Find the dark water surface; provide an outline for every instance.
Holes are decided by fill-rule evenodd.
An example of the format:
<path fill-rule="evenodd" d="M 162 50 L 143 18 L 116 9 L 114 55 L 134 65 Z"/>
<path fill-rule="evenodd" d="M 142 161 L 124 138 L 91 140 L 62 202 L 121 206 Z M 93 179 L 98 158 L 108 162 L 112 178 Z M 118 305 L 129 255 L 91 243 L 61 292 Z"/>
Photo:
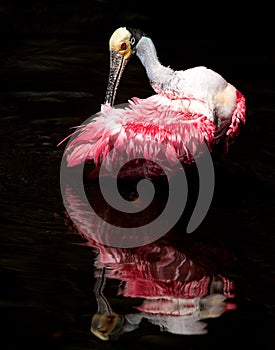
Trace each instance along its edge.
<path fill-rule="evenodd" d="M 243 349 L 271 349 L 274 345 L 274 235 L 272 231 L 274 170 L 275 87 L 273 81 L 275 56 L 271 45 L 251 34 L 248 25 L 227 31 L 228 44 L 224 45 L 217 37 L 211 24 L 203 37 L 192 33 L 184 39 L 178 13 L 174 22 L 163 9 L 156 20 L 153 7 L 145 10 L 146 2 L 81 1 L 73 5 L 58 0 L 55 4 L 31 1 L 27 4 L 4 2 L 1 8 L 1 54 L 0 58 L 1 136 L 0 162 L 1 218 L 0 270 L 1 274 L 1 349 L 16 349 L 24 345 L 36 349 L 207 349 L 234 348 L 241 345 Z M 176 69 L 183 69 L 198 65 L 205 65 L 219 72 L 247 97 L 247 123 L 225 158 L 214 158 L 216 180 L 214 198 L 206 218 L 196 231 L 189 235 L 185 233 L 187 212 L 171 235 L 146 246 L 130 250 L 100 246 L 95 241 L 84 239 L 66 215 L 59 184 L 59 169 L 64 147 L 55 146 L 69 133 L 72 126 L 76 126 L 98 111 L 104 98 L 109 65 L 108 38 L 115 28 L 125 24 L 151 32 L 162 62 Z M 132 96 L 145 97 L 153 94 L 143 68 L 136 57 L 126 68 L 118 93 L 117 103 L 122 103 Z M 92 316 L 108 306 L 112 308 L 113 315 L 119 314 L 124 323 L 112 340 L 103 341 L 90 332 Z M 87 184 L 91 198 L 99 205 L 97 209 L 105 220 L 110 214 L 105 205 L 101 203 L 97 182 Z M 67 194 L 80 221 L 78 228 L 85 224 L 85 208 L 71 189 Z M 161 193 L 156 205 L 143 217 L 155 215 L 162 200 Z M 121 190 L 131 197 L 133 189 L 125 183 Z M 200 22 L 201 29 L 205 27 L 206 20 Z M 166 27 L 160 23 L 166 17 Z M 94 225 L 94 231 L 102 229 Z"/>

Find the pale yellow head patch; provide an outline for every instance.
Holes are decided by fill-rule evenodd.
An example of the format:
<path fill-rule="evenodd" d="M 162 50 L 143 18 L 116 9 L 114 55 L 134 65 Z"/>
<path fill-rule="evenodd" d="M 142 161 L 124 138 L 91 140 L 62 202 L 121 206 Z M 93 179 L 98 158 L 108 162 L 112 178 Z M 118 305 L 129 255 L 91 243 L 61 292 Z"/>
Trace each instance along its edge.
<path fill-rule="evenodd" d="M 116 30 L 115 31 L 112 35 L 109 41 L 109 46 L 110 50 L 115 50 L 119 54 L 123 56 L 127 59 L 131 56 L 131 47 L 130 42 L 131 34 L 125 27 L 121 27 Z"/>

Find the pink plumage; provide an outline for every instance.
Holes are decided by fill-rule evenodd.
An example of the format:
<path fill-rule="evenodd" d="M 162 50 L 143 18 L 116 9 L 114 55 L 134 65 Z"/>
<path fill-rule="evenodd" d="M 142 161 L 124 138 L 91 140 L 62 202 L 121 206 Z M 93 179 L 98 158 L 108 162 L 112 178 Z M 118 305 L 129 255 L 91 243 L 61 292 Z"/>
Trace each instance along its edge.
<path fill-rule="evenodd" d="M 68 166 L 72 167 L 88 161 L 92 161 L 97 168 L 112 150 L 112 164 L 108 164 L 108 171 L 112 171 L 111 165 L 122 157 L 124 164 L 137 154 L 142 154 L 145 160 L 152 160 L 158 161 L 158 157 L 163 156 L 163 148 L 166 152 L 165 157 L 169 160 L 176 154 L 179 162 L 191 164 L 200 153 L 202 144 L 206 143 L 210 150 L 217 143 L 217 139 L 222 139 L 227 150 L 229 145 L 239 132 L 240 125 L 245 123 L 245 100 L 242 94 L 237 91 L 237 98 L 236 107 L 230 120 L 220 129 L 204 115 L 192 111 L 191 107 L 194 102 L 188 99 L 182 100 L 171 100 L 164 96 L 154 95 L 146 99 L 133 98 L 126 109 L 121 108 L 117 109 L 106 104 L 102 105 L 101 110 L 94 118 L 86 124 L 78 127 L 75 132 L 71 134 L 72 138 L 65 151 Z"/>

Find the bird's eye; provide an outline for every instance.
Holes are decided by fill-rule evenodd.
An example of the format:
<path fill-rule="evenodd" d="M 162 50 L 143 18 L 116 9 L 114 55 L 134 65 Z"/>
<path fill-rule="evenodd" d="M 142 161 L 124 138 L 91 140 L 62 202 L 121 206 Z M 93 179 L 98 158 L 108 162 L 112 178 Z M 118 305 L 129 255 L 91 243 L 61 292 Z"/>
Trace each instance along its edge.
<path fill-rule="evenodd" d="M 135 38 L 133 37 L 131 37 L 130 42 L 131 45 L 134 45 L 135 42 Z"/>
<path fill-rule="evenodd" d="M 127 46 L 125 42 L 122 43 L 120 48 L 122 49 L 120 50 L 126 50 Z"/>

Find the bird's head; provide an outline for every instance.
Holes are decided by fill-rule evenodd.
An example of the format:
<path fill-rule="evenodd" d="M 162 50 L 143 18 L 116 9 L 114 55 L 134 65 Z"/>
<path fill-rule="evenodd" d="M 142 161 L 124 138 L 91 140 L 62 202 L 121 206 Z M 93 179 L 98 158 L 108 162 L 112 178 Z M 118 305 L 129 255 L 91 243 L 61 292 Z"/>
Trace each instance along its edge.
<path fill-rule="evenodd" d="M 146 35 L 141 31 L 136 29 L 121 27 L 114 31 L 109 41 L 110 59 L 110 66 L 109 77 L 105 99 L 105 103 L 113 105 L 115 98 L 117 88 L 124 69 L 130 58 L 136 51 L 136 46 L 141 38 Z"/>

